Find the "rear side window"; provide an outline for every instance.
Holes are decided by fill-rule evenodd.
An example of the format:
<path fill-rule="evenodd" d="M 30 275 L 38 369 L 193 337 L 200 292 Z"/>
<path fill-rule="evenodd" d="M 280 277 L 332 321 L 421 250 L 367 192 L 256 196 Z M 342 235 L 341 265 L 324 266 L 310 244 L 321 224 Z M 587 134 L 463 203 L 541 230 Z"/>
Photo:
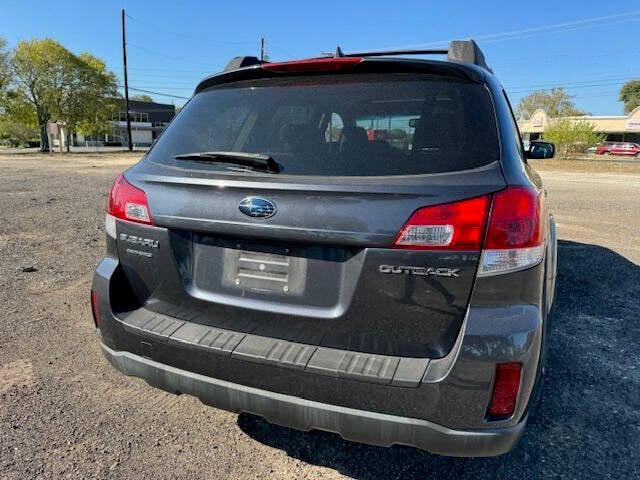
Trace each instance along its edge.
<path fill-rule="evenodd" d="M 395 74 L 349 75 L 294 77 L 239 82 L 208 89 L 196 95 L 164 132 L 148 156 L 151 161 L 188 168 L 226 171 L 228 165 L 173 159 L 178 154 L 213 151 L 236 151 L 268 154 L 283 166 L 282 174 L 332 176 L 376 176 L 428 174 L 463 170 L 484 166 L 499 159 L 499 147 L 493 106 L 487 90 L 481 85 L 444 76 Z"/>

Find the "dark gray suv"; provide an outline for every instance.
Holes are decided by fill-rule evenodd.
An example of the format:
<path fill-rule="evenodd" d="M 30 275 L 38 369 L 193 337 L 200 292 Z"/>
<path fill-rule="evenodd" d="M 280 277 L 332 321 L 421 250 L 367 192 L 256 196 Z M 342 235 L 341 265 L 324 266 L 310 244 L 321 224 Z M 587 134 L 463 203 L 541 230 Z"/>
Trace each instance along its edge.
<path fill-rule="evenodd" d="M 94 319 L 105 356 L 114 367 L 169 392 L 189 394 L 222 409 L 259 415 L 274 423 L 298 429 L 335 431 L 346 439 L 379 445 L 405 444 L 450 456 L 485 456 L 506 453 L 516 444 L 539 396 L 556 274 L 556 230 L 540 179 L 526 161 L 553 156 L 553 145 L 537 141 L 525 152 L 506 96 L 474 41 L 456 42 L 446 51 L 360 53 L 281 63 L 264 63 L 252 57 L 236 57 L 224 71 L 201 81 L 194 95 L 142 160 L 117 178 L 109 195 L 106 222 L 107 253 L 96 269 L 91 294 Z M 446 61 L 396 58 L 407 53 L 448 54 Z"/>

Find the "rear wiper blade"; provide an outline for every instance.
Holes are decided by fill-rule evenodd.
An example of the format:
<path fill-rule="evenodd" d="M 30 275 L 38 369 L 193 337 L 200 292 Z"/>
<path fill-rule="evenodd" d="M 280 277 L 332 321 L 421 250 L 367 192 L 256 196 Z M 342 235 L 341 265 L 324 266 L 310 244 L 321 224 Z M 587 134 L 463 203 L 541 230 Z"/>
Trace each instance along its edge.
<path fill-rule="evenodd" d="M 178 160 L 197 160 L 245 166 L 251 169 L 255 169 L 272 173 L 278 173 L 282 171 L 282 165 L 277 162 L 270 156 L 265 154 L 245 152 L 221 151 L 209 151 L 203 152 L 186 153 L 177 155 L 174 158 Z"/>

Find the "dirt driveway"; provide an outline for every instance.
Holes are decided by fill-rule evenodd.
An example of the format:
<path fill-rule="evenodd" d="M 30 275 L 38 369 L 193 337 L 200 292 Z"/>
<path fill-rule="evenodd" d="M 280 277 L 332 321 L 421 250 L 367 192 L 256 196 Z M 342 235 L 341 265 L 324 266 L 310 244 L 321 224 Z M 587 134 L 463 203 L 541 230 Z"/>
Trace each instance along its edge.
<path fill-rule="evenodd" d="M 102 359 L 91 322 L 88 295 L 92 271 L 103 252 L 103 216 L 106 193 L 116 173 L 135 160 L 129 156 L 84 155 L 52 160 L 45 157 L 24 155 L 0 158 L 0 479 L 61 478 L 143 478 L 147 479 L 210 478 L 432 478 L 436 479 L 485 478 L 640 478 L 640 174 L 578 173 L 555 168 L 542 171 L 558 221 L 561 241 L 559 287 L 552 334 L 549 371 L 540 418 L 530 424 L 521 443 L 511 454 L 491 459 L 446 459 L 405 447 L 386 449 L 349 443 L 335 435 L 318 432 L 302 433 L 271 425 L 253 416 L 232 414 L 203 406 L 192 397 L 169 395 L 116 372 Z"/>

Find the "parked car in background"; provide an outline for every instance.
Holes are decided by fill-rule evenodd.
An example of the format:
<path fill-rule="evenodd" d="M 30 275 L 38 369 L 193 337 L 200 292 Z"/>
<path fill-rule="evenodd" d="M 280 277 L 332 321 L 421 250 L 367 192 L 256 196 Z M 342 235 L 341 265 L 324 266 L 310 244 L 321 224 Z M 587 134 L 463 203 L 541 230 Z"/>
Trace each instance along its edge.
<path fill-rule="evenodd" d="M 636 143 L 628 142 L 624 142 L 622 143 L 617 143 L 612 146 L 610 150 L 610 154 L 612 155 L 633 156 L 640 159 L 640 145 Z"/>
<path fill-rule="evenodd" d="M 598 145 L 597 145 L 595 150 L 595 154 L 600 155 L 610 155 L 611 153 L 611 149 L 615 143 L 616 142 L 604 142 Z"/>

